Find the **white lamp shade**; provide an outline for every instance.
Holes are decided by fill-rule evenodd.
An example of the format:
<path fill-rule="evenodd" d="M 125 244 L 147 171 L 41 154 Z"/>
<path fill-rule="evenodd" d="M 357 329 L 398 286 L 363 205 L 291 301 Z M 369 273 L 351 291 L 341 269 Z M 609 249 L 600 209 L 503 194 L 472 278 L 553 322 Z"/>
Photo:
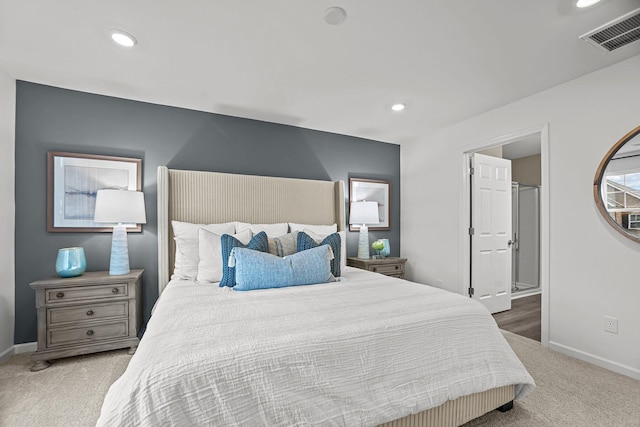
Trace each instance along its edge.
<path fill-rule="evenodd" d="M 144 201 L 144 195 L 142 192 L 123 190 L 97 190 L 94 218 L 94 222 L 118 223 L 141 224 L 146 223 L 146 215 Z"/>
<path fill-rule="evenodd" d="M 350 224 L 378 224 L 379 220 L 378 203 L 371 201 L 361 201 L 357 202 L 352 202 L 350 206 L 350 215 L 349 219 Z"/>

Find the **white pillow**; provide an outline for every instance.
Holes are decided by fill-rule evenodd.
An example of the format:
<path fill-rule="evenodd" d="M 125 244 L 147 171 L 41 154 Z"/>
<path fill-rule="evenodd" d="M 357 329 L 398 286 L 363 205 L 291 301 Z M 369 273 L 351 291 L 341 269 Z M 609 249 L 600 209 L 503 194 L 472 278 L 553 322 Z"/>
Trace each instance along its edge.
<path fill-rule="evenodd" d="M 314 225 L 304 224 L 288 223 L 290 232 L 301 231 L 309 230 L 318 235 L 325 237 L 330 234 L 337 232 L 337 224 L 327 225 Z"/>
<path fill-rule="evenodd" d="M 197 277 L 199 258 L 198 235 L 198 229 L 203 228 L 209 231 L 220 235 L 225 234 L 233 234 L 235 231 L 235 226 L 233 222 L 218 224 L 198 224 L 176 221 L 172 221 L 173 230 L 176 247 L 174 270 L 172 277 L 174 279 L 180 279 L 193 280 Z"/>
<path fill-rule="evenodd" d="M 197 282 L 219 282 L 222 278 L 222 274 L 223 270 L 220 234 L 213 233 L 204 228 L 199 228 L 198 233 L 199 261 L 197 268 Z M 252 238 L 251 231 L 247 229 L 239 233 L 232 235 L 246 246 Z"/>
<path fill-rule="evenodd" d="M 341 261 L 340 259 L 341 267 L 342 272 L 346 267 L 346 258 L 347 260 L 346 251 L 346 231 L 341 231 L 337 233 L 340 235 L 341 242 L 341 246 L 340 250 L 341 254 Z M 315 233 L 312 229 L 305 229 L 301 231 L 303 231 L 311 237 L 317 244 L 321 243 L 323 239 L 327 236 L 336 232 L 336 231 L 331 232 L 326 234 Z"/>
<path fill-rule="evenodd" d="M 257 234 L 263 231 L 266 233 L 268 238 L 273 238 L 281 236 L 288 233 L 288 223 L 262 224 L 254 224 L 239 222 L 235 221 L 235 232 L 238 233 L 248 229 L 250 229 L 253 235 Z"/>

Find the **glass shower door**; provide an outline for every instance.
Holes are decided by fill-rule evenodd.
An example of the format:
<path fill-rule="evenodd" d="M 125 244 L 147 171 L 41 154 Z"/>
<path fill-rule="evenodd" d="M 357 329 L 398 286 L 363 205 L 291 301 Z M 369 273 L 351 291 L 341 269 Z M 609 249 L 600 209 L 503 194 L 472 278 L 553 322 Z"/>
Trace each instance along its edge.
<path fill-rule="evenodd" d="M 516 183 L 512 183 L 513 217 L 513 227 L 514 233 L 512 239 L 514 243 L 512 253 L 513 264 L 512 273 L 512 293 L 534 290 L 540 288 L 540 235 L 539 200 L 539 187 Z"/>

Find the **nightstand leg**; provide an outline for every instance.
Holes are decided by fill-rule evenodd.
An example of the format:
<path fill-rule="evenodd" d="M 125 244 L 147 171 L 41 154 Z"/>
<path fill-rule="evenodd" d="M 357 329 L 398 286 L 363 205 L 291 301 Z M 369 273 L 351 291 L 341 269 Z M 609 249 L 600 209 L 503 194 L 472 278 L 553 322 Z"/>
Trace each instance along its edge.
<path fill-rule="evenodd" d="M 34 372 L 40 371 L 46 369 L 50 366 L 51 366 L 51 362 L 44 360 L 40 361 L 38 361 L 34 362 L 31 368 L 31 371 Z"/>
<path fill-rule="evenodd" d="M 131 355 L 135 354 L 136 350 L 137 350 L 137 346 L 131 346 L 128 351 L 128 354 Z"/>

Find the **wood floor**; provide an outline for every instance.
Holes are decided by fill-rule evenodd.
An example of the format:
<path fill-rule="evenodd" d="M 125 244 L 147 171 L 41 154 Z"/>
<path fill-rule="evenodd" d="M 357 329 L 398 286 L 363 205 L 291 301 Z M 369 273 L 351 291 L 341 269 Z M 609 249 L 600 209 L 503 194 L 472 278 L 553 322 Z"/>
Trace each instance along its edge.
<path fill-rule="evenodd" d="M 500 328 L 508 331 L 537 341 L 541 341 L 541 294 L 530 296 L 512 300 L 512 310 L 496 313 L 493 316 Z"/>

